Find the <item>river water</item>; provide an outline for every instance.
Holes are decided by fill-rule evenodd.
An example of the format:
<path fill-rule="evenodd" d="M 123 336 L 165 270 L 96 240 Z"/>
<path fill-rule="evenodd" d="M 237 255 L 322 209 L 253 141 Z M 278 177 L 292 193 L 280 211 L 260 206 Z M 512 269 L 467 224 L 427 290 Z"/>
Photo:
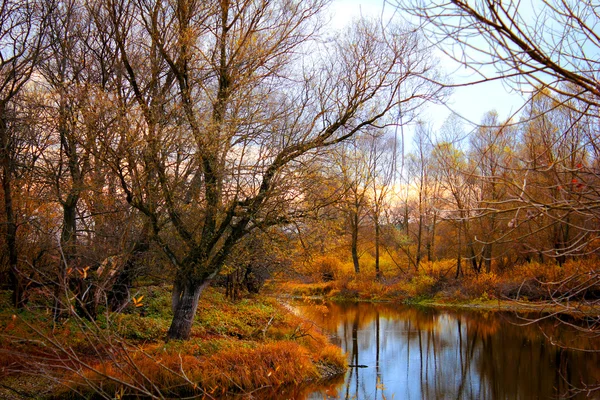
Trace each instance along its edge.
<path fill-rule="evenodd" d="M 600 337 L 589 338 L 552 318 L 530 324 L 535 315 L 516 315 L 512 313 L 460 311 L 386 304 L 356 303 L 325 303 L 326 306 L 301 303 L 296 305 L 298 311 L 321 327 L 346 353 L 351 366 L 345 376 L 301 394 L 300 399 L 479 399 L 542 399 L 565 398 L 572 395 L 576 398 L 600 398 L 600 389 L 594 392 L 578 392 L 600 382 L 600 352 Z M 573 346 L 586 351 L 572 351 Z"/>

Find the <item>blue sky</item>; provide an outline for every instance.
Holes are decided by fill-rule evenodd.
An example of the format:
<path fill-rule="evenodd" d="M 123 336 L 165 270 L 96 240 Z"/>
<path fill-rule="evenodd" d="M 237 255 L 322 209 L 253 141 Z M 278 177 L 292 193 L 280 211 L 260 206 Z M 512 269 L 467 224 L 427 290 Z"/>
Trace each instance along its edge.
<path fill-rule="evenodd" d="M 422 120 L 433 123 L 434 127 L 439 127 L 453 110 L 467 120 L 478 123 L 486 112 L 493 110 L 497 111 L 501 120 L 508 118 L 518 111 L 524 102 L 523 96 L 511 90 L 500 81 L 492 81 L 465 87 L 455 88 L 446 106 L 434 105 L 423 111 Z M 401 19 L 401 15 L 393 15 L 396 11 L 388 4 L 384 6 L 384 0 L 334 0 L 331 5 L 331 23 L 334 28 L 340 29 L 362 14 L 366 16 L 378 16 L 383 14 L 384 18 L 394 18 Z M 454 83 L 466 82 L 477 78 L 472 73 L 443 54 L 439 52 L 440 65 L 451 78 Z"/>

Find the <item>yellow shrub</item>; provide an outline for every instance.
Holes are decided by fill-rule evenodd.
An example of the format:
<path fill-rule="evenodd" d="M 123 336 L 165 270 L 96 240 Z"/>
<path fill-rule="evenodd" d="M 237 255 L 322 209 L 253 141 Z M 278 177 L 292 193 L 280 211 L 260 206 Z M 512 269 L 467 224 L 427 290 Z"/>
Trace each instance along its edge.
<path fill-rule="evenodd" d="M 465 294 L 470 297 L 474 297 L 495 298 L 498 294 L 498 285 L 500 281 L 499 277 L 493 272 L 489 273 L 483 272 L 482 273 L 464 278 L 463 287 Z"/>
<path fill-rule="evenodd" d="M 425 272 L 428 275 L 437 279 L 451 275 L 456 271 L 456 259 L 443 259 L 445 260 L 431 261 L 427 261 L 421 262 L 420 266 L 420 270 Z"/>
<path fill-rule="evenodd" d="M 432 295 L 437 281 L 432 277 L 423 273 L 415 276 L 411 279 L 409 284 L 407 286 L 408 295 L 411 297 L 418 297 Z"/>

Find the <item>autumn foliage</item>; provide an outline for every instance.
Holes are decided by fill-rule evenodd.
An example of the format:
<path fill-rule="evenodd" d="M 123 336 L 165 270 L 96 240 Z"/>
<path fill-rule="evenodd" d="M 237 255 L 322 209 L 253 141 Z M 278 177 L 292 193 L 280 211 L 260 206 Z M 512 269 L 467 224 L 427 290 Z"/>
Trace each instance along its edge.
<path fill-rule="evenodd" d="M 51 398 L 77 398 L 94 394 L 164 396 L 244 394 L 262 388 L 296 387 L 341 373 L 346 369 L 346 360 L 338 347 L 328 344 L 328 340 L 313 323 L 300 318 L 273 299 L 256 297 L 232 304 L 220 291 L 210 291 L 200 304 L 202 317 L 194 324 L 192 338 L 188 341 L 162 342 L 170 321 L 164 313 L 169 290 L 152 286 L 140 301 L 124 314 L 104 314 L 97 326 L 83 320 L 73 319 L 51 329 L 46 329 L 37 312 L 32 311 L 16 316 L 3 313 L 0 355 L 0 366 L 9 376 L 20 376 L 27 381 L 27 376 L 44 376 L 52 390 Z"/>

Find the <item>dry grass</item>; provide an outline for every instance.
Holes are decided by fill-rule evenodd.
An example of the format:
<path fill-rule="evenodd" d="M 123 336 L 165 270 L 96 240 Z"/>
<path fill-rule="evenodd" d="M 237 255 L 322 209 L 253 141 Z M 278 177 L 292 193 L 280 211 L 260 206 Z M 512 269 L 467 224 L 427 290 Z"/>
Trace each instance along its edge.
<path fill-rule="evenodd" d="M 288 282 L 281 285 L 282 292 L 297 296 L 323 296 L 334 299 L 411 301 L 423 299 L 433 299 L 447 301 L 458 300 L 462 301 L 496 299 L 545 300 L 568 297 L 573 300 L 577 295 L 581 298 L 600 293 L 600 273 L 598 269 L 599 261 L 594 259 L 568 261 L 561 267 L 554 263 L 541 264 L 534 262 L 518 265 L 509 270 L 475 273 L 469 269 L 465 269 L 459 278 L 455 279 L 456 267 L 456 260 L 444 260 L 436 262 L 423 262 L 418 272 L 412 270 L 402 274 L 387 275 L 382 279 L 377 279 L 371 268 L 357 275 L 352 272 L 338 275 L 337 279 L 329 282 L 305 283 Z"/>
<path fill-rule="evenodd" d="M 338 347 L 329 345 L 328 339 L 311 323 L 297 316 L 271 298 L 255 297 L 234 303 L 226 299 L 219 290 L 210 289 L 200 302 L 197 319 L 193 327 L 191 341 L 162 342 L 169 324 L 169 316 L 162 314 L 164 299 L 169 293 L 167 289 L 154 288 L 147 298 L 146 317 L 138 314 L 120 315 L 105 315 L 97 324 L 71 319 L 53 328 L 46 315 L 31 310 L 13 319 L 9 313 L 2 314 L 0 325 L 4 333 L 0 338 L 0 368 L 9 367 L 13 377 L 21 371 L 44 375 L 65 386 L 63 390 L 55 390 L 51 398 L 111 397 L 117 398 L 125 396 L 164 397 L 178 397 L 186 395 L 218 396 L 226 392 L 245 393 L 264 387 L 274 388 L 283 385 L 294 385 L 345 371 L 345 358 Z M 15 338 L 24 338 L 20 345 L 14 346 Z M 9 374 L 0 379 L 0 384 L 8 381 Z"/>
<path fill-rule="evenodd" d="M 85 394 L 91 386 L 101 387 L 107 393 L 132 393 L 128 387 L 145 387 L 151 393 L 169 396 L 199 395 L 204 394 L 220 396 L 226 393 L 244 393 L 260 388 L 302 383 L 308 380 L 317 380 L 320 376 L 317 365 L 321 358 L 315 359 L 308 349 L 292 341 L 262 343 L 250 348 L 241 347 L 234 349 L 223 350 L 209 356 L 197 356 L 161 349 L 148 352 L 129 353 L 130 360 L 124 360 L 120 363 L 102 362 L 95 364 L 68 388 L 67 392 Z M 57 397 L 67 396 L 66 391 Z"/>

